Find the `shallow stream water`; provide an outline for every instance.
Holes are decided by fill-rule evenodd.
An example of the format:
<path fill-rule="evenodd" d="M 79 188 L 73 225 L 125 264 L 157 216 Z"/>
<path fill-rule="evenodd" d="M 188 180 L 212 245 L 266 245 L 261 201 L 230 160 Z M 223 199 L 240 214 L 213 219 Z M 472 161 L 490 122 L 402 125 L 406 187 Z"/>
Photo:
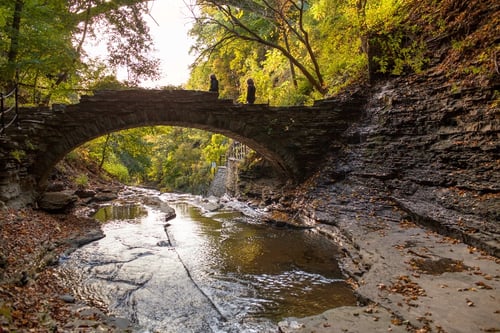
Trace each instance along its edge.
<path fill-rule="evenodd" d="M 239 209 L 224 209 L 209 213 L 198 206 L 199 198 L 187 195 L 161 194 L 154 191 L 142 191 L 142 195 L 156 196 L 175 209 L 177 217 L 167 222 L 163 211 L 155 205 L 144 205 L 139 202 L 109 206 L 98 212 L 97 217 L 104 221 L 103 230 L 106 237 L 77 250 L 61 264 L 60 272 L 78 298 L 100 305 L 116 316 L 124 317 L 136 324 L 140 332 L 277 332 L 277 323 L 284 318 L 314 315 L 334 307 L 355 304 L 355 297 L 344 281 L 336 261 L 337 248 L 330 241 L 311 231 L 274 227 L 260 223 L 257 214 L 242 214 Z M 241 210 L 248 212 L 249 208 L 242 205 Z"/>

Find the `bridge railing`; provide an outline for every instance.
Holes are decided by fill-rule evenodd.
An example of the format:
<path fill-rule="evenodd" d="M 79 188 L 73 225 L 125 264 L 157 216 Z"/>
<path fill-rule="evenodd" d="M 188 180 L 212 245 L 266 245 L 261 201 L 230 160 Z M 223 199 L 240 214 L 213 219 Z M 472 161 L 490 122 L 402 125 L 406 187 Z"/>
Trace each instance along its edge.
<path fill-rule="evenodd" d="M 237 141 L 233 141 L 227 152 L 225 156 L 222 157 L 225 163 L 221 163 L 221 165 L 223 164 L 227 164 L 227 162 L 231 160 L 235 161 L 240 161 L 244 159 L 252 150 L 247 146 Z"/>
<path fill-rule="evenodd" d="M 14 122 L 19 123 L 18 92 L 17 86 L 13 90 L 6 94 L 0 92 L 0 134 L 3 134 L 7 128 L 13 124 Z"/>

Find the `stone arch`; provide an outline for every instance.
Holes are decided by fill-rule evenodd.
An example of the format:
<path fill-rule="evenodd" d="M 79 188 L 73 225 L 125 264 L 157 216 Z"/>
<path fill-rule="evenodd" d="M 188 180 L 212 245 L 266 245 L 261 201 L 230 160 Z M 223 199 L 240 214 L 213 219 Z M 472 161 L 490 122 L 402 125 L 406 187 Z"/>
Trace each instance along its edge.
<path fill-rule="evenodd" d="M 31 184 L 42 188 L 55 164 L 76 147 L 92 139 L 114 131 L 145 126 L 167 125 L 199 129 L 222 134 L 243 143 L 259 153 L 285 178 L 300 182 L 317 170 L 326 153 L 330 152 L 345 141 L 343 134 L 349 126 L 360 118 L 364 104 L 364 99 L 355 99 L 339 102 L 331 100 L 321 101 L 310 107 L 303 106 L 289 107 L 272 107 L 268 105 L 250 105 L 234 104 L 232 100 L 219 99 L 216 93 L 182 90 L 143 90 L 98 91 L 92 96 L 82 96 L 79 104 L 65 105 L 53 105 L 51 109 L 30 108 L 21 110 L 21 127 L 10 135 L 17 140 L 15 148 L 9 147 L 0 149 L 4 157 L 9 155 L 9 149 L 20 149 L 29 152 L 21 164 L 27 173 L 19 177 L 18 183 Z M 4 158 L 4 170 L 10 162 Z"/>
<path fill-rule="evenodd" d="M 133 128 L 148 126 L 173 126 L 198 129 L 221 134 L 241 142 L 265 157 L 283 177 L 293 178 L 293 172 L 277 152 L 262 142 L 260 126 L 252 126 L 252 120 L 260 110 L 250 113 L 241 106 L 237 106 L 230 101 L 218 100 L 216 95 L 203 92 L 189 92 L 189 100 L 184 96 L 187 92 L 182 90 L 166 91 L 141 91 L 122 91 L 102 92 L 90 97 L 83 97 L 80 104 L 65 106 L 61 105 L 57 106 L 52 121 L 47 122 L 45 137 L 43 141 L 47 149 L 41 149 L 35 158 L 33 165 L 32 172 L 39 186 L 44 187 L 49 174 L 57 162 L 78 146 L 93 139 L 112 132 Z M 136 103 L 146 98 L 147 103 Z"/>
<path fill-rule="evenodd" d="M 101 131 L 93 133 L 82 133 L 75 131 L 76 135 L 68 136 L 66 140 L 61 140 L 57 143 L 51 143 L 48 150 L 40 153 L 35 159 L 32 171 L 40 188 L 44 187 L 49 176 L 55 165 L 76 148 L 87 142 L 104 135 L 115 132 L 128 129 L 151 126 L 172 126 L 186 128 L 194 128 L 220 134 L 240 142 L 265 157 L 274 167 L 278 174 L 285 178 L 293 176 L 286 166 L 284 161 L 276 154 L 263 145 L 248 138 L 244 137 L 232 132 L 205 126 L 202 124 L 190 124 L 164 121 L 163 122 L 148 123 L 143 125 L 139 124 L 132 126 L 120 126 L 111 128 L 107 128 L 105 132 Z M 88 129 L 88 127 L 83 128 Z"/>

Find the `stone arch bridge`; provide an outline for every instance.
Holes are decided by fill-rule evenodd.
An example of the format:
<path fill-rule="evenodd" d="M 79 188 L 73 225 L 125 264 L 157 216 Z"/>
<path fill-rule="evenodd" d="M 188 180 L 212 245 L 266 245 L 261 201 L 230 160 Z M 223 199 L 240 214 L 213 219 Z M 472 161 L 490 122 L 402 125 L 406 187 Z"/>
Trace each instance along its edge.
<path fill-rule="evenodd" d="M 73 149 L 90 140 L 111 132 L 135 127 L 165 125 L 195 128 L 222 134 L 245 144 L 265 157 L 282 176 L 297 181 L 304 179 L 315 171 L 323 156 L 332 146 L 342 140 L 342 135 L 351 123 L 359 119 L 364 104 L 364 100 L 352 100 L 345 102 L 326 100 L 316 102 L 314 106 L 276 107 L 265 105 L 248 105 L 234 104 L 232 100 L 218 99 L 216 94 L 198 91 L 178 90 L 129 90 L 115 91 L 96 91 L 93 96 L 82 96 L 79 104 L 65 105 L 54 105 L 50 108 L 26 108 L 19 111 L 21 122 L 18 128 L 9 128 L 0 140 L 0 192 L 0 200 L 5 202 L 11 196 L 19 195 L 25 187 L 43 188 L 54 165 Z M 1 189 L 9 184 L 11 188 L 6 191 Z M 20 186 L 12 188 L 16 181 Z"/>

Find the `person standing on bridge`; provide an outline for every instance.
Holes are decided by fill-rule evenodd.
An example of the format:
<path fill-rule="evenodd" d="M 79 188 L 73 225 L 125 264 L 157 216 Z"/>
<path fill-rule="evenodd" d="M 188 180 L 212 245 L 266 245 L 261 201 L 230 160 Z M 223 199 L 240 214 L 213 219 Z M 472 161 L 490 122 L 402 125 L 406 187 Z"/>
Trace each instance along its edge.
<path fill-rule="evenodd" d="M 256 89 L 255 86 L 253 79 L 249 78 L 247 81 L 247 93 L 246 100 L 248 104 L 254 104 L 256 97 L 255 98 L 256 93 Z"/>
<path fill-rule="evenodd" d="M 214 92 L 218 94 L 219 92 L 219 83 L 215 75 L 216 74 L 211 74 L 210 77 L 210 85 L 209 90 L 210 92 Z"/>

